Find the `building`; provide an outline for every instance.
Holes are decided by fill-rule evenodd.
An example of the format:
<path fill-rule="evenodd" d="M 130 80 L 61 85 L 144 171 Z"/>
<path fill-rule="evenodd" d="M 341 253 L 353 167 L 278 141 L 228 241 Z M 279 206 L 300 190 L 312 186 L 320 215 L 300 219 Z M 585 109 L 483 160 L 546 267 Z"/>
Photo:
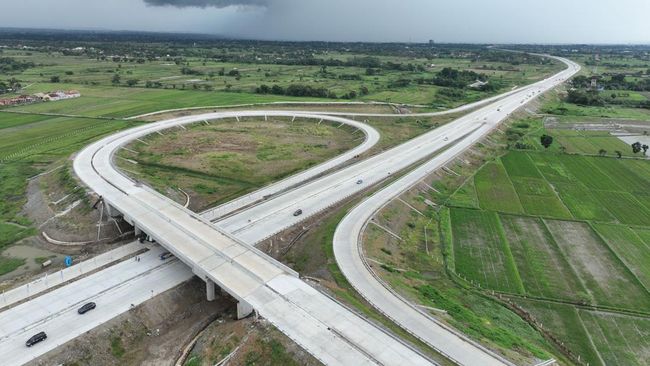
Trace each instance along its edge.
<path fill-rule="evenodd" d="M 67 99 L 77 98 L 81 96 L 80 92 L 75 90 L 68 91 L 60 91 L 44 93 L 36 93 L 32 95 L 22 95 L 10 98 L 0 99 L 0 106 L 10 106 L 24 104 L 28 104 L 36 102 L 40 102 L 55 101 Z"/>

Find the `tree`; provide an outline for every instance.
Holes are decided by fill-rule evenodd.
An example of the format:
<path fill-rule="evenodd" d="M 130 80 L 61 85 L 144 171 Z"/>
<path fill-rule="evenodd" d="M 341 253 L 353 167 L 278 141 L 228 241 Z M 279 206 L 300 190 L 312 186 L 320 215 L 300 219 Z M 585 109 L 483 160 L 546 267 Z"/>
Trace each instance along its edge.
<path fill-rule="evenodd" d="M 119 74 L 115 73 L 112 78 L 112 84 L 117 85 L 115 84 L 120 84 L 121 80 L 121 78 Z"/>
<path fill-rule="evenodd" d="M 622 153 L 620 151 L 616 150 L 615 152 L 618 158 L 620 159 L 622 157 Z"/>
<path fill-rule="evenodd" d="M 607 153 L 608 152 L 604 149 L 600 149 L 599 152 L 598 152 L 600 156 L 605 156 Z"/>
<path fill-rule="evenodd" d="M 60 81 L 60 77 L 56 75 L 50 78 L 50 81 L 53 83 L 59 83 Z"/>
<path fill-rule="evenodd" d="M 368 95 L 369 93 L 369 89 L 365 86 L 361 86 L 360 89 L 360 94 L 363 95 Z"/>
<path fill-rule="evenodd" d="M 128 81 L 126 82 L 129 87 L 132 87 L 136 85 L 137 83 L 138 85 L 139 80 L 137 79 L 128 79 L 130 80 L 126 80 Z"/>
<path fill-rule="evenodd" d="M 550 147 L 553 142 L 553 137 L 545 134 L 540 137 L 540 144 L 546 148 Z"/>
<path fill-rule="evenodd" d="M 642 146 L 643 154 L 646 155 L 647 153 L 647 149 L 648 151 L 649 147 L 647 144 L 643 144 Z"/>
<path fill-rule="evenodd" d="M 634 154 L 635 154 L 639 153 L 642 149 L 642 144 L 640 142 L 636 142 L 632 144 L 631 143 L 632 150 Z"/>

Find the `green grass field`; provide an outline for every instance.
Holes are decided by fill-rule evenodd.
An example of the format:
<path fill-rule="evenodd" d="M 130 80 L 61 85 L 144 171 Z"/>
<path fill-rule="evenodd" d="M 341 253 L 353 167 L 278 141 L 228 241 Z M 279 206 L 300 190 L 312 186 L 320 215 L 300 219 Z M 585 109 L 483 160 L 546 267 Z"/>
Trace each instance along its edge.
<path fill-rule="evenodd" d="M 450 211 L 453 235 L 455 266 L 456 271 L 468 280 L 474 281 L 483 287 L 505 292 L 518 293 L 524 293 L 524 288 L 518 273 L 504 232 L 497 214 L 493 212 L 455 208 Z"/>
<path fill-rule="evenodd" d="M 156 111 L 188 107 L 217 106 L 240 104 L 276 102 L 285 100 L 304 101 L 332 101 L 315 98 L 302 98 L 246 93 L 224 92 L 209 92 L 190 90 L 174 90 L 97 86 L 87 86 L 71 84 L 62 84 L 40 83 L 29 87 L 35 91 L 40 90 L 75 89 L 80 91 L 82 96 L 78 98 L 53 102 L 38 103 L 29 105 L 11 107 L 6 110 L 34 113 L 62 114 L 91 117 L 111 117 L 118 118 L 129 117 Z"/>
<path fill-rule="evenodd" d="M 353 129 L 327 123 L 317 124 L 317 120 L 271 118 L 267 121 L 250 118 L 242 118 L 238 120 L 230 119 L 212 121 L 210 125 L 196 124 L 189 126 L 184 130 L 174 129 L 164 131 L 163 135 L 153 134 L 145 138 L 146 143 L 135 141 L 129 145 L 129 150 L 121 150 L 118 156 L 123 157 L 118 163 L 125 171 L 138 173 L 135 177 L 144 180 L 164 194 L 180 189 L 191 195 L 190 207 L 197 212 L 232 199 L 290 175 L 307 169 L 344 152 L 358 144 Z"/>
<path fill-rule="evenodd" d="M 601 149 L 606 151 L 606 156 L 616 156 L 615 151 L 620 151 L 623 156 L 635 156 L 632 152 L 630 146 L 619 139 L 605 131 L 572 130 L 564 129 L 545 129 L 544 133 L 548 134 L 554 137 L 555 141 L 554 143 L 565 148 L 565 152 L 571 154 L 600 155 Z"/>
<path fill-rule="evenodd" d="M 21 215 L 21 211 L 26 199 L 27 179 L 50 168 L 63 165 L 70 154 L 78 150 L 91 141 L 112 132 L 138 125 L 138 122 L 117 121 L 87 118 L 56 117 L 37 115 L 0 112 L 0 184 L 0 249 L 36 233 L 28 219 Z M 11 258 L 3 258 L 3 268 L 7 273 L 23 264 L 22 260 Z"/>

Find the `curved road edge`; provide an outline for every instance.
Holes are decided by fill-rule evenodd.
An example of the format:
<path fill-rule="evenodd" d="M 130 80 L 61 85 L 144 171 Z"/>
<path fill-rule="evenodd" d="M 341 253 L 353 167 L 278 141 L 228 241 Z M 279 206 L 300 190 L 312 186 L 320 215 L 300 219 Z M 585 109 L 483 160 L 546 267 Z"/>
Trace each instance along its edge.
<path fill-rule="evenodd" d="M 459 332 L 443 324 L 398 294 L 376 275 L 366 262 L 361 245 L 362 235 L 369 220 L 388 203 L 432 173 L 452 160 L 481 139 L 500 124 L 503 118 L 483 126 L 470 134 L 455 145 L 407 174 L 390 185 L 377 192 L 353 208 L 342 220 L 336 228 L 333 239 L 333 246 L 336 262 L 350 284 L 374 307 L 407 331 L 430 346 L 461 365 L 513 365 L 509 361 L 480 345 Z M 545 92 L 555 87 L 579 71 L 580 67 L 575 63 L 565 59 L 553 57 L 569 66 L 565 70 L 537 84 L 542 84 Z M 513 111 L 526 104 L 520 104 L 515 101 Z"/>

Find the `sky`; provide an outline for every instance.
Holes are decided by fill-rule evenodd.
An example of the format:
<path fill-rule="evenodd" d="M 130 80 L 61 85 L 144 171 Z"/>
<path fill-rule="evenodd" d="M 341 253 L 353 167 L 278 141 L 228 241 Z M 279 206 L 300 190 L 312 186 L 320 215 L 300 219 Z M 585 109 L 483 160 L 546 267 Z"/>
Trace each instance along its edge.
<path fill-rule="evenodd" d="M 102 0 L 0 0 L 0 27 L 114 30 L 130 30 L 205 33 L 237 38 L 277 40 L 368 41 L 375 42 L 425 42 L 432 38 L 435 42 L 504 43 L 637 43 L 650 44 L 650 0 Z"/>

